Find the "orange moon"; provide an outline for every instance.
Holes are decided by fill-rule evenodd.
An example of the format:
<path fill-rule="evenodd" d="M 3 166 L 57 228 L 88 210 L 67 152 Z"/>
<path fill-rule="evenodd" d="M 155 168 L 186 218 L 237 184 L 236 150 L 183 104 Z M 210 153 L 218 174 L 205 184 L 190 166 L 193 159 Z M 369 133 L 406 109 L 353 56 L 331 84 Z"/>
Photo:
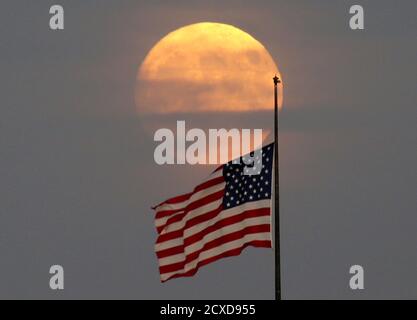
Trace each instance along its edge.
<path fill-rule="evenodd" d="M 223 111 L 234 112 L 267 110 L 273 108 L 273 84 L 272 77 L 276 74 L 280 76 L 277 66 L 271 56 L 262 44 L 247 33 L 233 26 L 219 23 L 204 22 L 190 25 L 177 29 L 164 37 L 152 48 L 139 68 L 135 93 L 136 104 L 138 112 L 145 114 L 155 114 L 217 112 Z M 282 106 L 282 83 L 279 89 L 279 105 Z"/>

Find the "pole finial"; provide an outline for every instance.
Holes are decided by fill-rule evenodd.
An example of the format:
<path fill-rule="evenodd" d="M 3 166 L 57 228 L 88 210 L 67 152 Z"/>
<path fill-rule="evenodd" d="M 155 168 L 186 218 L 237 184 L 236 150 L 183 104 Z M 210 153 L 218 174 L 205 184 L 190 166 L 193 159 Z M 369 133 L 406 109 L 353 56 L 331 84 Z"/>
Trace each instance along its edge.
<path fill-rule="evenodd" d="M 273 78 L 275 86 L 276 85 L 279 83 L 281 83 L 281 80 L 280 79 L 276 74 L 274 78 Z"/>

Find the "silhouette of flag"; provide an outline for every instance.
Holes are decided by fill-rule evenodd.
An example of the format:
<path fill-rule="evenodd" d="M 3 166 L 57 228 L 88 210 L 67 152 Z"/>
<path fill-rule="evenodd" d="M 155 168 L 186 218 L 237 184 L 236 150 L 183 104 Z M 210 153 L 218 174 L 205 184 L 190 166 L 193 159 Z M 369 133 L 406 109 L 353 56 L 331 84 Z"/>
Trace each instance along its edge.
<path fill-rule="evenodd" d="M 271 203 L 273 154 L 274 144 L 266 146 L 257 152 L 250 155 L 255 155 L 253 166 L 263 165 L 259 175 L 245 175 L 244 171 L 248 160 L 247 156 L 240 157 L 238 163 L 234 160 L 216 169 L 204 182 L 200 184 L 190 193 L 172 198 L 165 201 L 153 208 L 156 212 L 155 223 L 158 234 L 155 249 L 159 264 L 160 277 L 162 282 L 178 277 L 186 277 L 195 275 L 200 267 L 225 257 L 238 256 L 247 246 L 272 248 L 271 235 Z"/>

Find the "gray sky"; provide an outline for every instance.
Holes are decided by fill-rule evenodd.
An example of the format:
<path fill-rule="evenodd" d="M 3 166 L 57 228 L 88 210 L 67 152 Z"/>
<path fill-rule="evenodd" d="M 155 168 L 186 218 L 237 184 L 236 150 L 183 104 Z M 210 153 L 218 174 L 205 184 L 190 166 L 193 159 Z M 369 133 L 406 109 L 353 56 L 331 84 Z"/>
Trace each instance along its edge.
<path fill-rule="evenodd" d="M 144 120 L 135 111 L 134 90 L 137 70 L 145 55 L 160 38 L 178 27 L 201 21 L 212 21 L 231 24 L 248 32 L 266 46 L 285 78 L 285 107 L 280 119 L 282 288 L 285 299 L 309 298 L 342 299 L 385 298 L 417 298 L 417 183 L 417 94 L 416 85 L 417 63 L 417 6 L 415 1 L 211 1 L 60 1 L 65 10 L 65 31 L 49 31 L 49 7 L 57 1 L 3 1 L 0 6 L 0 298 L 52 298 L 207 299 L 272 299 L 274 295 L 273 252 L 265 249 L 247 249 L 241 256 L 223 260 L 202 268 L 196 277 L 160 283 L 153 247 L 156 236 L 153 225 L 152 205 L 171 196 L 188 191 L 210 172 L 209 166 L 158 167 L 153 160 L 154 142 Z M 270 113 L 260 112 L 252 115 L 221 115 L 226 123 L 273 127 Z M 349 6 L 360 2 L 365 8 L 365 30 L 354 32 L 348 28 Z M 348 286 L 349 266 L 360 263 L 365 269 L 365 290 L 352 292 Z M 56 293 L 49 289 L 49 266 L 59 264 L 65 268 L 65 291 Z M 193 125 L 202 120 L 190 114 L 187 119 Z"/>

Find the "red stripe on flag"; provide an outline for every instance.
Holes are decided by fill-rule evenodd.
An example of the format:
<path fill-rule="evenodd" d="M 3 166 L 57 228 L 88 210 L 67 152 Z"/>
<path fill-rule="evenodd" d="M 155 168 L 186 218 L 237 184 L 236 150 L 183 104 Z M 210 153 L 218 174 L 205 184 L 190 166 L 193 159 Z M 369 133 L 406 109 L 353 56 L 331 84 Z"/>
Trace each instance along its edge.
<path fill-rule="evenodd" d="M 182 211 L 184 210 L 184 207 L 181 207 L 181 208 L 174 210 L 170 210 L 158 211 L 156 214 L 155 219 L 158 219 L 166 217 Z"/>
<path fill-rule="evenodd" d="M 191 193 L 184 194 L 173 198 L 171 198 L 153 207 L 153 209 L 155 209 L 159 207 L 164 204 L 174 204 L 183 202 L 187 200 L 192 196 L 193 192 L 189 192 Z"/>

